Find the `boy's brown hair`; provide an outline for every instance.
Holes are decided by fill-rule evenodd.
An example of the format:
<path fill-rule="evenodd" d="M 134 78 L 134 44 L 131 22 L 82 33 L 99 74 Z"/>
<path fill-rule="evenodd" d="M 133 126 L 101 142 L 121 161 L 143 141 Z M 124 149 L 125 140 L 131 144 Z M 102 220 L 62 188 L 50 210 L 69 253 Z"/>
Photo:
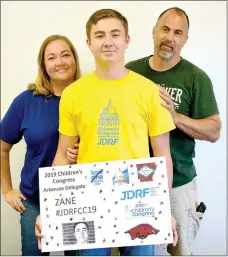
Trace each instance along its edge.
<path fill-rule="evenodd" d="M 119 20 L 122 24 L 125 30 L 125 35 L 127 39 L 128 35 L 128 22 L 126 18 L 120 13 L 117 11 L 113 9 L 101 9 L 92 14 L 86 24 L 86 32 L 88 40 L 90 40 L 90 36 L 92 25 L 96 25 L 99 20 L 104 19 L 111 18 L 115 18 Z"/>

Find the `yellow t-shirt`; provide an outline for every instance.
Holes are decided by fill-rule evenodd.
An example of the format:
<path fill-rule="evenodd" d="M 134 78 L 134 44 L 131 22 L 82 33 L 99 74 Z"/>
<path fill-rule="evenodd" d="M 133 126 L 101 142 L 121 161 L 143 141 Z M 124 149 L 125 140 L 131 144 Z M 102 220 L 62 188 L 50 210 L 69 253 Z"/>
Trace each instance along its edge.
<path fill-rule="evenodd" d="M 104 80 L 97 77 L 95 72 L 91 72 L 69 86 L 63 91 L 60 102 L 60 113 L 59 132 L 64 135 L 71 136 L 75 136 L 79 135 L 80 139 L 79 155 L 76 163 L 100 162 L 126 159 L 145 158 L 150 157 L 149 153 L 148 136 L 156 136 L 167 132 L 175 128 L 172 118 L 169 112 L 161 106 L 161 100 L 158 86 L 144 77 L 130 70 L 128 75 L 121 79 L 117 80 Z"/>

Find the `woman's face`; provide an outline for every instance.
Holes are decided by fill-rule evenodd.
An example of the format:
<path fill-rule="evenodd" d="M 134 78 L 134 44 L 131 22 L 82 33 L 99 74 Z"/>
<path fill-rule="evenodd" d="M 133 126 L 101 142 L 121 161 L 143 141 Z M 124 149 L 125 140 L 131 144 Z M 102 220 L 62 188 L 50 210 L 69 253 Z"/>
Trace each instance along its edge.
<path fill-rule="evenodd" d="M 44 54 L 44 61 L 46 69 L 46 71 L 50 78 L 50 82 L 53 82 L 68 81 L 74 80 L 74 76 L 76 72 L 76 64 L 73 53 L 70 48 L 69 45 L 63 40 L 59 39 L 51 42 L 47 45 Z"/>

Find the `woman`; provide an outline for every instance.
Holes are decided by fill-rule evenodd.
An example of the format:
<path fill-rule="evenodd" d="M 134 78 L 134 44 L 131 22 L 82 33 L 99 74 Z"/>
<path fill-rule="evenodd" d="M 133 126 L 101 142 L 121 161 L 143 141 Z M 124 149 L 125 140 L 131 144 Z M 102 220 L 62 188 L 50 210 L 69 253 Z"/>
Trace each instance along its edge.
<path fill-rule="evenodd" d="M 39 213 L 39 195 L 38 172 L 39 167 L 44 167 L 51 166 L 56 152 L 58 141 L 59 102 L 62 91 L 69 85 L 80 77 L 80 70 L 78 56 L 76 51 L 73 45 L 68 38 L 58 35 L 52 35 L 45 40 L 40 49 L 38 57 L 38 73 L 37 78 L 34 84 L 29 84 L 28 89 L 17 96 L 12 103 L 1 123 L 1 183 L 2 193 L 6 201 L 17 211 L 21 213 L 21 222 L 22 256 L 28 256 L 47 255 L 47 253 L 42 254 L 37 245 L 37 238 L 35 237 L 34 228 L 36 217 Z M 18 143 L 24 137 L 27 147 L 24 164 L 21 173 L 21 180 L 19 189 L 13 189 L 11 180 L 10 169 L 9 154 L 14 144 Z M 75 255 L 75 251 L 67 251 L 64 255 Z"/>

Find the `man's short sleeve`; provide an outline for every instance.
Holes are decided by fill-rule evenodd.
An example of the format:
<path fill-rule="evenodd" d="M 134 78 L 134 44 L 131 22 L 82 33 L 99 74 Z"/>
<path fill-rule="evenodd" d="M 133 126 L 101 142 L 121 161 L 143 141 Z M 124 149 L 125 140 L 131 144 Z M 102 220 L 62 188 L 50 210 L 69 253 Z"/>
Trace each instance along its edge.
<path fill-rule="evenodd" d="M 60 101 L 59 110 L 59 132 L 64 135 L 69 136 L 76 136 L 78 135 L 77 124 L 77 117 L 74 108 L 74 101 L 69 91 L 65 90 L 64 90 L 61 97 Z"/>
<path fill-rule="evenodd" d="M 23 102 L 21 98 L 22 98 L 22 95 L 18 95 L 14 100 L 10 106 L 2 121 L 1 122 L 1 133 L 0 139 L 10 144 L 15 144 L 19 142 L 22 139 L 23 133 L 21 129 L 22 122 L 24 109 L 24 106 L 22 106 Z"/>
<path fill-rule="evenodd" d="M 172 117 L 169 112 L 170 111 L 166 110 L 162 105 L 161 107 L 162 100 L 160 97 L 158 88 L 155 88 L 151 102 L 149 106 L 149 117 L 148 122 L 149 132 L 149 136 L 157 136 L 168 132 L 176 128 L 175 127 Z"/>
<path fill-rule="evenodd" d="M 193 98 L 192 109 L 191 118 L 199 119 L 201 118 L 205 118 L 212 115 L 219 114 L 218 108 L 216 100 L 213 89 L 213 86 L 211 81 L 207 74 L 203 71 L 201 70 L 197 70 L 194 77 L 193 94 Z"/>

